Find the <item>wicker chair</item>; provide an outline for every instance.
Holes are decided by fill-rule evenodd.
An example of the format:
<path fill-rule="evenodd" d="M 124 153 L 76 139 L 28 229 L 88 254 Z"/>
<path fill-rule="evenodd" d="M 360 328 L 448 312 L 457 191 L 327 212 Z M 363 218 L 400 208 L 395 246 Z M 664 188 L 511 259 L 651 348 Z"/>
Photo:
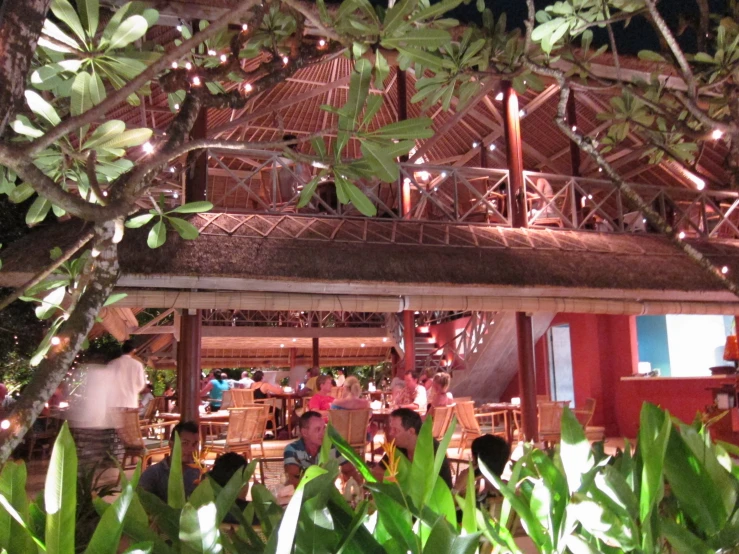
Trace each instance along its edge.
<path fill-rule="evenodd" d="M 336 430 L 360 456 L 364 457 L 367 444 L 367 430 L 371 414 L 371 409 L 351 410 L 340 410 L 329 410 L 328 414 L 329 422 Z"/>
<path fill-rule="evenodd" d="M 540 402 L 538 405 L 539 427 L 539 440 L 546 444 L 550 444 L 561 441 L 561 418 L 563 409 L 569 402 Z"/>
<path fill-rule="evenodd" d="M 229 418 L 227 423 L 215 422 L 208 422 L 208 436 L 215 437 L 207 440 L 203 448 L 208 452 L 212 452 L 218 455 L 229 452 L 243 453 L 249 459 L 253 458 L 251 446 L 259 443 L 264 457 L 263 441 L 266 425 L 267 407 L 263 405 L 254 405 L 247 407 L 229 408 Z M 225 437 L 220 439 L 218 433 L 214 434 L 214 428 L 225 428 Z"/>
<path fill-rule="evenodd" d="M 592 398 L 587 398 L 584 408 L 578 409 L 571 410 L 585 430 L 592 419 L 595 410 L 596 400 Z"/>
<path fill-rule="evenodd" d="M 271 430 L 276 438 L 277 434 L 277 427 L 275 411 L 275 399 L 271 398 L 265 399 L 256 399 L 252 402 L 251 406 L 257 405 L 266 407 L 267 417 L 265 424 L 271 422 L 272 426 Z M 283 414 L 283 420 L 287 421 L 288 414 Z"/>
<path fill-rule="evenodd" d="M 434 408 L 430 415 L 432 416 L 433 422 L 432 432 L 433 438 L 439 441 L 443 438 L 447 431 L 455 412 L 455 407 L 452 405 L 442 407 L 438 407 Z"/>
<path fill-rule="evenodd" d="M 507 411 L 498 411 L 475 414 L 474 401 L 466 401 L 464 402 L 456 402 L 455 407 L 457 416 L 462 432 L 462 436 L 460 442 L 460 449 L 467 448 L 470 441 L 484 434 L 493 434 L 505 437 L 507 425 Z"/>
<path fill-rule="evenodd" d="M 124 448 L 122 464 L 125 468 L 126 460 L 130 457 L 132 466 L 135 458 L 140 458 L 142 462 L 142 467 L 146 468 L 152 457 L 159 455 L 168 455 L 170 451 L 169 440 L 172 428 L 177 422 L 173 421 L 165 423 L 141 424 L 138 417 L 138 408 L 119 410 L 119 418 L 118 433 Z"/>
<path fill-rule="evenodd" d="M 233 407 L 245 407 L 254 404 L 254 390 L 250 389 L 232 389 L 230 392 L 232 397 Z"/>
<path fill-rule="evenodd" d="M 143 416 L 139 419 L 142 424 L 151 424 L 156 422 L 156 419 L 159 412 L 164 412 L 165 410 L 166 397 L 154 397 L 147 405 Z"/>

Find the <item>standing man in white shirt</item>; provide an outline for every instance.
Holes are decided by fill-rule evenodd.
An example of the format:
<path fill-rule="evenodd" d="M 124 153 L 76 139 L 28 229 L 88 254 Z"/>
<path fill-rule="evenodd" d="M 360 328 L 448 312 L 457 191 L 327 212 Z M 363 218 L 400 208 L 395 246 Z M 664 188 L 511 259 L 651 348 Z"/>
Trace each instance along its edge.
<path fill-rule="evenodd" d="M 113 407 L 122 408 L 139 408 L 139 394 L 145 386 L 146 382 L 143 363 L 139 359 L 134 356 L 135 349 L 132 341 L 128 340 L 122 344 L 122 355 L 109 363 L 107 366 L 115 371 L 114 378 L 118 392 L 113 403 Z"/>
<path fill-rule="evenodd" d="M 254 380 L 250 378 L 248 373 L 247 371 L 243 371 L 241 375 L 241 379 L 237 382 L 240 384 L 240 388 L 249 389 L 251 388 L 254 382 Z"/>

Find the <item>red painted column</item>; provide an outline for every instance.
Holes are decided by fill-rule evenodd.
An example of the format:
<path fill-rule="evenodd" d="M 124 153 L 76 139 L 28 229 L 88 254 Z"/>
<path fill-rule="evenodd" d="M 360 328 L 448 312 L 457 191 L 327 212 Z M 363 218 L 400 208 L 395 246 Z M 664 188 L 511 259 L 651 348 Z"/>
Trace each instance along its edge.
<path fill-rule="evenodd" d="M 194 310 L 194 315 L 184 309 L 180 319 L 180 341 L 177 348 L 177 388 L 178 402 L 182 421 L 192 421 L 197 422 L 199 418 L 201 363 L 201 349 L 202 315 L 200 310 Z"/>
<path fill-rule="evenodd" d="M 415 371 L 415 315 L 413 311 L 405 310 L 403 313 L 404 350 L 405 348 L 404 369 L 406 371 Z"/>
<path fill-rule="evenodd" d="M 523 170 L 523 159 L 519 107 L 517 95 L 510 82 L 503 82 L 504 123 L 509 179 L 509 202 L 512 226 L 516 228 L 527 228 L 527 208 Z M 519 369 L 518 373 L 522 415 L 522 429 L 524 441 L 538 441 L 538 423 L 536 399 L 536 382 L 532 320 L 530 315 L 522 312 L 516 312 L 516 332 L 517 336 Z"/>

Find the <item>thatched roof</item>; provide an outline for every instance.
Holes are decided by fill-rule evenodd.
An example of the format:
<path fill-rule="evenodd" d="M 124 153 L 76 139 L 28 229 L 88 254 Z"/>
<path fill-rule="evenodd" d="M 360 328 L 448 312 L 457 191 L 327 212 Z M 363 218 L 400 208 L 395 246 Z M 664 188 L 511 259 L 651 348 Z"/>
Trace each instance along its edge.
<path fill-rule="evenodd" d="M 447 232 L 438 224 L 376 220 L 346 220 L 292 216 L 228 216 L 243 223 L 231 234 L 209 223 L 210 214 L 191 218 L 205 232 L 195 241 L 184 241 L 172 233 L 163 247 L 152 251 L 146 245 L 147 229 L 129 230 L 120 246 L 123 285 L 143 287 L 161 286 L 185 289 L 299 291 L 368 294 L 437 294 L 452 286 L 455 294 L 519 294 L 615 298 L 685 300 L 732 300 L 714 280 L 661 236 L 608 234 L 554 230 L 526 230 L 484 226 L 455 226 L 445 245 L 440 238 Z M 0 286 L 17 285 L 43 266 L 49 248 L 72 240 L 80 226 L 70 223 L 42 228 L 3 251 L 4 268 L 0 273 Z M 692 243 L 715 262 L 739 273 L 739 245 L 714 241 Z M 365 239 L 355 230 L 366 224 L 372 227 Z"/>

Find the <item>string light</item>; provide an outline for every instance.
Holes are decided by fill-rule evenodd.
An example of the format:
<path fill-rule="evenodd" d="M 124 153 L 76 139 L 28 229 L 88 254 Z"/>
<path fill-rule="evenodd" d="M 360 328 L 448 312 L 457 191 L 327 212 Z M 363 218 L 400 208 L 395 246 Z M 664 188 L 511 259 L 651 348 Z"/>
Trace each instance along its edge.
<path fill-rule="evenodd" d="M 318 45 L 319 43 L 319 47 L 324 47 L 326 45 L 326 41 L 324 39 L 320 39 Z"/>
<path fill-rule="evenodd" d="M 289 58 L 287 56 L 283 56 L 282 60 L 284 65 L 287 65 L 289 62 Z"/>
<path fill-rule="evenodd" d="M 180 107 L 179 103 L 175 103 L 173 106 L 173 107 L 175 110 L 179 110 L 180 108 Z"/>
<path fill-rule="evenodd" d="M 253 90 L 253 86 L 249 83 L 247 83 L 244 87 L 245 92 L 249 93 L 250 92 Z"/>
<path fill-rule="evenodd" d="M 729 269 L 727 266 L 723 266 L 721 269 L 721 273 L 725 275 L 726 274 L 728 273 Z"/>
<path fill-rule="evenodd" d="M 242 26 L 242 31 L 246 32 L 248 30 L 248 26 L 245 22 Z"/>
<path fill-rule="evenodd" d="M 148 141 L 142 145 L 142 147 L 143 151 L 147 154 L 151 154 L 154 150 L 154 146 Z"/>
<path fill-rule="evenodd" d="M 284 344 L 280 344 L 280 348 L 284 348 Z"/>
<path fill-rule="evenodd" d="M 479 145 L 480 144 L 476 141 L 475 140 L 472 144 L 472 148 L 477 148 Z"/>
<path fill-rule="evenodd" d="M 711 135 L 714 140 L 719 140 L 723 135 L 723 131 L 722 131 L 719 129 L 715 129 L 711 134 Z"/>
<path fill-rule="evenodd" d="M 183 29 L 183 26 L 181 25 L 177 25 L 176 28 L 177 31 L 181 33 Z"/>
<path fill-rule="evenodd" d="M 192 68 L 192 64 L 190 62 L 186 62 L 185 67 L 187 70 L 191 70 Z"/>
<path fill-rule="evenodd" d="M 172 166 L 169 167 L 169 172 L 171 173 L 175 173 L 175 168 Z"/>
<path fill-rule="evenodd" d="M 678 238 L 682 240 L 683 239 L 684 239 L 686 235 L 685 232 L 681 231 L 678 235 Z"/>
<path fill-rule="evenodd" d="M 173 70 L 178 68 L 178 62 L 172 62 L 171 66 Z"/>
<path fill-rule="evenodd" d="M 361 343 L 360 346 L 361 348 L 365 348 L 366 344 L 365 346 L 365 343 Z"/>
<path fill-rule="evenodd" d="M 571 128 L 572 131 L 575 132 L 577 131 L 577 126 L 575 125 L 574 124 Z"/>
<path fill-rule="evenodd" d="M 200 86 L 201 82 L 200 78 L 198 76 L 194 76 L 192 80 L 193 87 L 194 86 Z"/>
<path fill-rule="evenodd" d="M 2 430 L 7 430 L 10 426 L 10 421 L 6 419 L 0 423 L 0 428 L 4 429 Z"/>
<path fill-rule="evenodd" d="M 176 192 L 174 192 L 173 197 L 174 199 L 178 199 L 179 198 L 179 194 Z"/>
<path fill-rule="evenodd" d="M 210 56 L 214 56 L 216 55 L 216 51 L 212 49 L 209 49 L 208 51 L 208 55 Z"/>
<path fill-rule="evenodd" d="M 520 109 L 522 110 L 519 110 L 519 115 L 520 117 L 524 117 L 526 115 L 526 111 L 524 109 Z"/>
<path fill-rule="evenodd" d="M 224 63 L 228 60 L 228 56 L 226 54 L 222 54 L 220 57 L 221 62 L 225 62 Z"/>
<path fill-rule="evenodd" d="M 498 101 L 502 101 L 504 97 L 504 96 L 503 92 L 499 92 L 495 97 L 495 100 Z"/>
<path fill-rule="evenodd" d="M 57 346 L 61 343 L 61 339 L 57 336 L 53 336 L 50 341 L 52 345 Z"/>
<path fill-rule="evenodd" d="M 494 144 L 490 144 L 489 146 L 489 150 L 492 151 L 494 151 L 496 149 L 496 145 Z"/>

